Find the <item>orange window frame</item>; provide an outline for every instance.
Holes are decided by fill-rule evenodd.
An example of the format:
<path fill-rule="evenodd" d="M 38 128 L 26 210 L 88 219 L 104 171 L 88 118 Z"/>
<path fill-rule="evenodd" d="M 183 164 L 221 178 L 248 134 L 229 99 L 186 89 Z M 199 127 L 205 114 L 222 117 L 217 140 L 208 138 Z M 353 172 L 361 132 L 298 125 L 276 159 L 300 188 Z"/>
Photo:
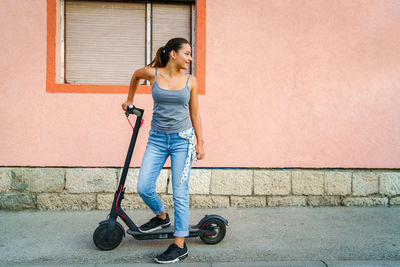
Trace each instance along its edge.
<path fill-rule="evenodd" d="M 57 44 L 56 40 L 57 22 L 57 0 L 47 0 L 47 60 L 46 83 L 46 92 L 51 93 L 86 93 L 119 94 L 123 94 L 128 93 L 129 85 L 105 85 L 83 84 L 61 84 L 56 82 L 56 64 L 57 60 L 56 55 Z M 206 48 L 206 0 L 196 0 L 195 9 L 196 7 L 196 32 L 195 41 L 196 53 L 195 58 L 196 62 L 195 71 L 198 82 L 198 94 L 205 95 L 205 70 Z M 151 94 L 151 85 L 139 85 L 137 92 L 139 94 Z"/>

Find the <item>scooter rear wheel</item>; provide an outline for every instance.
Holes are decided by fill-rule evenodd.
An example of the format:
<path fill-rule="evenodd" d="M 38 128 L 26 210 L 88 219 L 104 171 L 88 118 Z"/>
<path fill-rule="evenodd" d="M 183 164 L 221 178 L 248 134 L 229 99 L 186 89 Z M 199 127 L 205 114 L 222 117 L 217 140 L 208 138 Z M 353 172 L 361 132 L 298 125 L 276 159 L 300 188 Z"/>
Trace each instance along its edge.
<path fill-rule="evenodd" d="M 224 237 L 226 233 L 226 227 L 225 223 L 221 220 L 213 218 L 206 221 L 204 223 L 200 228 L 202 230 L 206 231 L 204 235 L 200 236 L 201 239 L 204 243 L 209 244 L 216 244 L 223 240 Z"/>
<path fill-rule="evenodd" d="M 108 231 L 108 223 L 99 225 L 96 229 L 93 235 L 93 240 L 96 247 L 102 250 L 111 250 L 115 248 L 120 244 L 122 240 L 124 235 L 124 231 L 122 226 L 117 222 L 114 228 L 110 231 Z"/>

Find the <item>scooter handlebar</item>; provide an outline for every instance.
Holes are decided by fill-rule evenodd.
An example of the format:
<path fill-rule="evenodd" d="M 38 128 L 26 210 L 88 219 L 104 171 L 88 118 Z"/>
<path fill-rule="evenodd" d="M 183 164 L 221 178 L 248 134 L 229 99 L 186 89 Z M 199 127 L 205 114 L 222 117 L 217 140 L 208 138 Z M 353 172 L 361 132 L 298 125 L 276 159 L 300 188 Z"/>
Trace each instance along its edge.
<path fill-rule="evenodd" d="M 136 114 L 134 115 L 139 116 L 141 115 L 141 111 L 137 109 L 136 108 L 134 105 L 129 105 L 127 108 L 126 112 L 125 113 L 127 117 L 131 114 Z"/>

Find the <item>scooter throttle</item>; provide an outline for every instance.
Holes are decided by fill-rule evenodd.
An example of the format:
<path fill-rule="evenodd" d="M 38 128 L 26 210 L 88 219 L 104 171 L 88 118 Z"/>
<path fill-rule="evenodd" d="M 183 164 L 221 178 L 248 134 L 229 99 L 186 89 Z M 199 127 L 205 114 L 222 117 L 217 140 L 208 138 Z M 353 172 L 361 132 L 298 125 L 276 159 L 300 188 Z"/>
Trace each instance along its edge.
<path fill-rule="evenodd" d="M 127 117 L 131 114 L 136 114 L 134 115 L 140 116 L 141 114 L 141 112 L 140 111 L 136 109 L 134 105 L 129 105 L 125 113 Z"/>

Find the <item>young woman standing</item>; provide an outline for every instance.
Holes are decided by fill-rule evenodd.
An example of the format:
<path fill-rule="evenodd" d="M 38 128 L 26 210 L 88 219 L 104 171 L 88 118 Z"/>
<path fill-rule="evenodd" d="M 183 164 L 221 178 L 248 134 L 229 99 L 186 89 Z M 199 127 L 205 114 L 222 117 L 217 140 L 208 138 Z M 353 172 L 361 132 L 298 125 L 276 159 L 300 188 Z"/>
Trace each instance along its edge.
<path fill-rule="evenodd" d="M 192 60 L 191 53 L 191 46 L 185 38 L 175 38 L 168 41 L 166 45 L 159 48 L 154 59 L 149 65 L 134 72 L 131 81 L 127 101 L 122 104 L 123 111 L 132 103 L 140 79 L 149 80 L 152 85 L 152 95 L 154 102 L 153 114 L 150 133 L 139 173 L 137 187 L 139 195 L 155 214 L 156 216 L 138 228 L 142 232 L 151 232 L 161 228 L 169 227 L 171 223 L 162 203 L 155 191 L 157 178 L 168 156 L 171 156 L 172 189 L 173 188 L 175 236 L 174 243 L 170 245 L 166 251 L 155 258 L 157 263 L 171 263 L 182 260 L 188 256 L 187 246 L 184 240 L 189 234 L 189 180 L 191 164 L 193 159 L 201 160 L 205 157 L 204 144 L 197 92 L 197 82 L 196 78 L 181 71 L 188 69 Z M 194 134 L 196 138 L 196 144 L 194 144 Z"/>

